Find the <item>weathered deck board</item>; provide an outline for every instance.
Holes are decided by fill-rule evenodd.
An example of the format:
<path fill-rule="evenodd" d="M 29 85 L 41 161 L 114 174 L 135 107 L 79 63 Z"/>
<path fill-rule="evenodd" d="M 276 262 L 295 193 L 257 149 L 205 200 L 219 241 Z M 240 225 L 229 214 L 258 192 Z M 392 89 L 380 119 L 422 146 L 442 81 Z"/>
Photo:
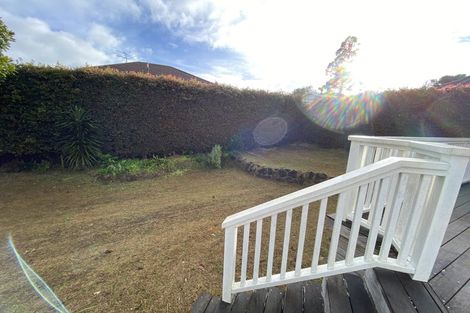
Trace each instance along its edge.
<path fill-rule="evenodd" d="M 410 297 L 418 312 L 437 313 L 445 312 L 445 308 L 441 304 L 439 299 L 435 299 L 431 293 L 426 288 L 424 283 L 418 281 L 412 280 L 408 274 L 400 273 L 396 273 L 397 276 L 404 288 L 406 292 Z"/>
<path fill-rule="evenodd" d="M 434 277 L 436 275 L 444 269 L 451 263 L 464 253 L 470 246 L 470 228 L 467 228 L 466 230 L 457 236 L 441 247 L 435 264 L 432 272 Z"/>
<path fill-rule="evenodd" d="M 281 313 L 282 311 L 282 304 L 284 296 L 284 292 L 280 288 L 274 287 L 269 290 L 268 295 L 265 306 L 265 311 L 263 312 Z"/>
<path fill-rule="evenodd" d="M 470 305 L 470 284 L 469 286 L 470 275 L 470 184 L 467 184 L 462 187 L 455 206 L 454 211 L 433 270 L 433 276 L 426 288 L 430 289 L 438 296 L 440 301 L 445 304 L 448 311 L 452 313 L 465 313 L 469 311 Z"/>
<path fill-rule="evenodd" d="M 303 308 L 303 284 L 301 283 L 296 283 L 292 284 L 288 284 L 287 289 L 285 297 L 285 305 L 284 312 L 287 313 L 293 313 L 302 312 Z"/>
<path fill-rule="evenodd" d="M 375 269 L 376 274 L 379 281 L 381 285 L 387 299 L 390 307 L 394 312 L 407 313 L 415 313 L 417 312 L 407 294 L 405 289 L 396 275 L 395 272 L 387 270 L 381 269 Z"/>
<path fill-rule="evenodd" d="M 205 293 L 201 295 L 193 305 L 191 309 L 190 313 L 204 313 L 212 297 L 210 294 Z"/>
<path fill-rule="evenodd" d="M 470 214 L 468 213 L 461 218 L 449 224 L 448 228 L 444 237 L 444 239 L 442 245 L 446 244 L 448 242 L 464 231 L 468 228 L 469 228 L 468 224 L 469 224 L 467 220 L 466 219 L 470 218 Z"/>
<path fill-rule="evenodd" d="M 464 287 L 461 289 L 459 291 L 449 302 L 447 306 L 450 312 L 463 313 L 468 313 L 470 306 L 470 281 L 467 281 Z"/>
<path fill-rule="evenodd" d="M 252 313 L 263 312 L 265 305 L 266 298 L 270 290 L 266 289 L 261 289 L 253 292 L 248 307 L 247 313 Z"/>
<path fill-rule="evenodd" d="M 321 287 L 319 284 L 306 284 L 304 287 L 304 313 L 320 313 L 324 312 L 325 308 Z"/>
<path fill-rule="evenodd" d="M 432 287 L 440 297 L 443 302 L 446 303 L 461 289 L 470 278 L 470 249 L 469 249 L 436 276 L 429 282 Z"/>
<path fill-rule="evenodd" d="M 376 311 L 373 303 L 365 288 L 363 280 L 358 276 L 354 274 L 344 274 L 343 276 L 346 282 L 347 287 L 350 299 L 350 301 L 353 312 L 362 313 L 375 313 Z"/>
<path fill-rule="evenodd" d="M 231 312 L 236 313 L 244 313 L 247 311 L 249 302 L 252 294 L 251 292 L 241 292 L 243 293 L 239 293 L 233 302 L 231 310 Z"/>
<path fill-rule="evenodd" d="M 353 313 L 350 303 L 349 297 L 347 291 L 346 286 L 343 279 L 343 275 L 338 275 L 326 278 L 327 284 L 328 295 L 330 311 L 332 313 Z"/>

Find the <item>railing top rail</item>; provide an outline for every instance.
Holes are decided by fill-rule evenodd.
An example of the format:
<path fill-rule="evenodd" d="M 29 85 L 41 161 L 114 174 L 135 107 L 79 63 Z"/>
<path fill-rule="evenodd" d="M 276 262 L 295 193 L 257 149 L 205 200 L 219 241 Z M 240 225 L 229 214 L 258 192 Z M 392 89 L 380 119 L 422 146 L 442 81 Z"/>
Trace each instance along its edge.
<path fill-rule="evenodd" d="M 413 137 L 393 137 L 369 136 L 351 135 L 347 138 L 351 141 L 366 143 L 374 145 L 384 145 L 392 147 L 401 148 L 406 147 L 412 149 L 414 149 L 448 155 L 454 155 L 459 156 L 470 157 L 470 148 L 456 146 L 444 143 L 443 142 L 419 141 L 412 139 L 407 139 Z"/>
<path fill-rule="evenodd" d="M 232 215 L 226 218 L 222 224 L 222 228 L 241 225 L 273 214 L 311 202 L 317 201 L 321 199 L 338 193 L 347 188 L 377 179 L 379 177 L 389 174 L 394 174 L 397 170 L 403 173 L 417 171 L 432 175 L 437 175 L 444 176 L 449 167 L 449 164 L 442 162 L 411 158 L 391 157 L 356 170 L 331 179 L 319 184 L 314 185 L 267 202 Z"/>
<path fill-rule="evenodd" d="M 430 142 L 451 143 L 470 143 L 470 138 L 460 137 L 411 137 L 391 136 L 383 136 L 383 138 L 400 139 L 416 141 Z"/>

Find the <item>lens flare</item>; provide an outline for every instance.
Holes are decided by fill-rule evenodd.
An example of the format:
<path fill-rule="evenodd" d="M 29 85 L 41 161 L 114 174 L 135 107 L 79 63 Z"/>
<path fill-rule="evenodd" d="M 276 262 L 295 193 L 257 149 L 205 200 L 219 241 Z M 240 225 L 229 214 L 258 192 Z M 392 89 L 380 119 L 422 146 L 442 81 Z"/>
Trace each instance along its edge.
<path fill-rule="evenodd" d="M 302 110 L 307 117 L 320 126 L 335 131 L 344 131 L 358 126 L 363 124 L 367 124 L 376 113 L 380 110 L 382 102 L 382 94 L 373 92 L 365 92 L 355 95 L 319 94 L 308 94 L 303 97 L 302 102 Z"/>
<path fill-rule="evenodd" d="M 270 117 L 265 119 L 258 123 L 253 132 L 253 138 L 259 145 L 264 146 L 269 146 L 274 145 L 280 142 L 285 136 L 287 134 L 288 126 L 287 122 L 281 117 Z"/>
<path fill-rule="evenodd" d="M 14 255 L 24 274 L 28 281 L 31 286 L 35 291 L 47 304 L 58 312 L 63 313 L 68 313 L 68 311 L 60 300 L 46 283 L 25 261 L 17 251 L 12 239 L 10 235 L 8 239 L 8 244 Z"/>

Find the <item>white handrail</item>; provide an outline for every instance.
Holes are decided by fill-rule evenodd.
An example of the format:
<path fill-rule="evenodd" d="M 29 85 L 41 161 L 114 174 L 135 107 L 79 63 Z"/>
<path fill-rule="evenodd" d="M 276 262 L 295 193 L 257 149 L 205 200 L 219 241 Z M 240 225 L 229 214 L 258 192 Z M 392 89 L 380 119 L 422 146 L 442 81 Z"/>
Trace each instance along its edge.
<path fill-rule="evenodd" d="M 348 137 L 351 142 L 350 156 L 349 154 L 347 171 L 353 170 L 365 165 L 369 164 L 387 157 L 391 155 L 400 156 L 421 157 L 421 158 L 441 160 L 449 156 L 466 157 L 470 160 L 470 138 L 432 137 L 400 137 L 386 136 L 382 137 L 362 136 L 353 135 Z M 470 161 L 464 172 L 463 183 L 470 182 Z"/>
<path fill-rule="evenodd" d="M 389 251 L 396 238 L 398 221 L 403 212 L 415 212 L 409 227 L 415 227 L 414 231 L 406 229 L 407 240 L 414 242 L 418 238 L 426 238 L 426 228 L 416 226 L 416 221 L 423 218 L 422 211 L 434 212 L 439 201 L 427 201 L 431 194 L 440 194 L 452 166 L 445 162 L 412 158 L 390 157 L 321 183 L 270 201 L 227 217 L 222 225 L 226 233 L 224 263 L 223 300 L 229 302 L 233 293 L 321 277 L 378 266 L 407 273 L 416 273 L 417 269 L 415 265 L 420 262 L 421 253 L 427 253 L 428 246 L 418 243 L 404 245 L 404 252 L 400 251 L 397 258 L 389 258 Z M 345 260 L 336 260 L 336 254 L 340 235 L 341 219 L 349 207 L 354 206 L 357 212 L 361 212 L 367 206 L 369 211 L 371 231 L 365 255 L 356 256 L 356 245 L 360 226 L 363 221 L 362 213 L 356 213 L 353 223 Z M 339 198 L 329 248 L 328 263 L 319 265 L 320 249 L 328 199 L 339 194 Z M 309 226 L 307 220 L 310 203 L 320 202 L 320 209 L 316 225 L 317 229 L 314 243 L 307 243 L 313 248 L 311 266 L 302 268 L 305 243 L 305 233 Z M 274 245 L 278 216 L 286 213 L 282 251 L 282 260 L 279 272 L 274 273 L 273 264 Z M 295 268 L 288 270 L 288 255 L 291 245 L 291 230 L 294 210 L 301 210 L 299 232 L 295 253 Z M 249 280 L 247 273 L 251 222 L 255 224 L 256 236 L 254 247 L 253 277 Z M 243 228 L 240 275 L 235 277 L 237 266 L 237 236 L 239 228 Z M 260 276 L 261 246 L 269 246 L 266 276 Z M 263 219 L 271 218 L 271 225 L 269 233 L 269 242 L 262 243 L 262 233 Z M 383 244 L 379 254 L 375 254 L 374 249 L 376 245 L 377 234 L 381 232 L 384 236 Z M 360 196 L 351 203 L 342 202 L 354 189 Z M 419 179 L 418 190 L 408 190 L 408 182 L 415 178 Z M 407 196 L 410 191 L 417 192 L 420 201 L 408 201 Z M 376 189 L 368 200 L 367 194 L 371 185 Z"/>
<path fill-rule="evenodd" d="M 402 172 L 413 173 L 419 172 L 423 174 L 434 175 L 439 175 L 449 168 L 448 164 L 442 162 L 430 161 L 408 158 L 391 157 L 359 169 L 356 171 L 347 173 L 328 180 L 264 203 L 243 211 L 239 212 L 228 217 L 222 222 L 222 228 L 226 228 L 236 226 L 240 226 L 288 209 L 299 206 L 306 202 L 313 202 L 332 195 L 339 193 L 352 186 L 363 184 L 364 182 L 371 181 L 384 174 L 391 174 L 398 170 Z"/>
<path fill-rule="evenodd" d="M 470 148 L 470 138 L 450 137 L 385 137 L 387 138 L 407 140 L 426 142 L 432 142 L 444 144 L 461 147 Z M 467 183 L 470 182 L 470 161 L 466 169 L 464 174 L 463 183 Z"/>

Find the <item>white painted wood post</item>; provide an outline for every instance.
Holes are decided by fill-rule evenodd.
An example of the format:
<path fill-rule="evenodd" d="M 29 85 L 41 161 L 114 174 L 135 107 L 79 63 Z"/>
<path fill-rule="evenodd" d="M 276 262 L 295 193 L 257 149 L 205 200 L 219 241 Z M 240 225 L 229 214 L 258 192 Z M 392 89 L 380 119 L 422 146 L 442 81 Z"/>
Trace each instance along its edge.
<path fill-rule="evenodd" d="M 351 141 L 350 149 L 349 152 L 347 165 L 346 172 L 350 172 L 351 171 L 359 168 L 361 164 L 362 159 L 364 150 L 364 146 L 355 141 Z"/>
<path fill-rule="evenodd" d="M 455 203 L 457 198 L 468 161 L 468 157 L 443 155 L 441 161 L 448 163 L 450 166 L 447 176 L 443 178 L 441 182 L 435 181 L 433 188 L 432 193 L 441 195 L 437 198 L 437 203 L 429 203 L 434 198 L 431 197 L 427 207 L 425 217 L 422 222 L 416 240 L 416 245 L 413 254 L 412 259 L 415 263 L 416 270 L 413 276 L 413 280 L 427 281 L 429 278 L 440 248 L 443 239 L 452 214 Z M 438 187 L 441 190 L 433 190 Z"/>
<path fill-rule="evenodd" d="M 364 152 L 366 151 L 365 146 L 360 144 L 361 143 L 351 140 L 351 143 L 348 158 L 346 173 L 350 172 L 357 169 L 361 167 L 364 156 Z M 339 206 L 345 208 L 345 213 L 344 218 L 352 218 L 352 214 L 353 208 L 350 204 L 354 202 L 354 197 L 356 196 L 353 191 L 349 191 L 343 195 L 339 200 Z"/>
<path fill-rule="evenodd" d="M 232 288 L 234 280 L 235 272 L 236 247 L 237 239 L 237 227 L 230 227 L 225 229 L 224 257 L 223 287 L 222 299 L 224 302 L 231 303 L 232 297 Z"/>

